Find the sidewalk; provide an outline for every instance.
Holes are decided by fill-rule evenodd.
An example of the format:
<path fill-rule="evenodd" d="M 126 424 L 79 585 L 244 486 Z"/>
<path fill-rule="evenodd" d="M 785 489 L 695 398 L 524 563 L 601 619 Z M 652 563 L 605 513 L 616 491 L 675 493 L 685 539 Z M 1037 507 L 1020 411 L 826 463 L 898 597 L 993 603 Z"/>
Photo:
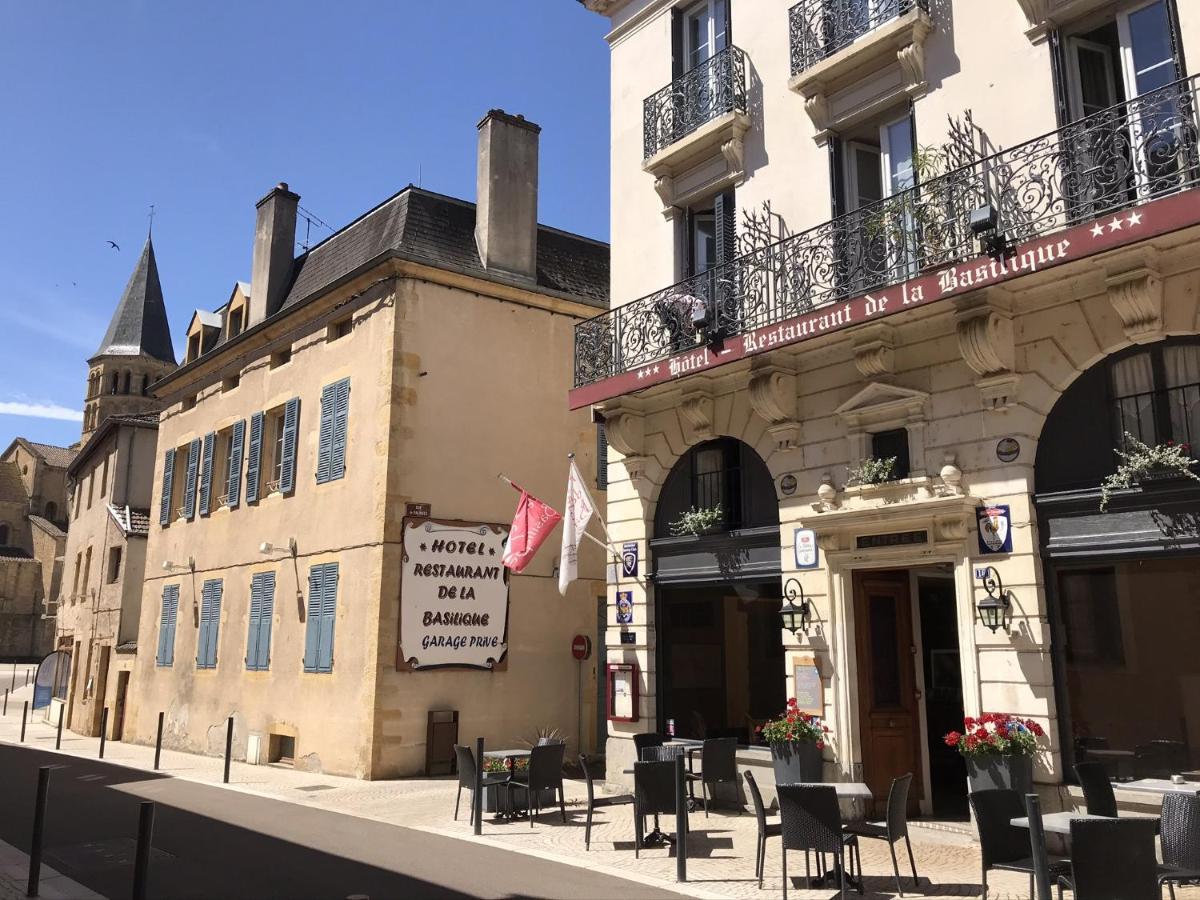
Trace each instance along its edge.
<path fill-rule="evenodd" d="M 26 893 L 29 860 L 27 854 L 4 842 L 0 842 L 0 900 L 24 900 Z M 44 900 L 105 900 L 102 896 L 65 876 L 43 863 L 40 872 L 38 897 Z"/>
<path fill-rule="evenodd" d="M 687 885 L 675 885 L 675 860 L 666 849 L 643 850 L 639 860 L 633 855 L 633 824 L 629 806 L 597 811 L 590 853 L 583 849 L 585 787 L 579 782 L 567 782 L 567 824 L 562 823 L 557 810 L 547 811 L 531 828 L 527 820 L 500 824 L 485 817 L 482 836 L 476 839 L 466 821 L 467 796 L 458 822 L 452 820 L 457 783 L 449 779 L 411 779 L 375 782 L 303 772 L 280 766 L 257 766 L 233 762 L 230 789 L 493 846 L 603 872 L 697 896 L 759 898 L 779 896 L 782 892 L 779 840 L 769 841 L 763 891 L 753 877 L 756 827 L 754 815 L 715 806 L 709 819 L 700 811 L 691 815 Z M 931 898 L 980 896 L 979 849 L 969 835 L 915 826 L 911 831 L 920 882 L 914 891 L 911 871 L 902 868 L 904 893 Z M 161 773 L 207 784 L 221 784 L 223 759 L 163 750 Z M 868 897 L 896 897 L 889 850 L 883 841 L 863 841 L 862 858 Z M 154 748 L 111 742 L 106 745 L 105 761 L 144 770 L 152 769 Z M 989 874 L 991 900 L 1028 897 L 1028 879 L 1016 873 L 995 872 Z M 61 752 L 96 759 L 99 741 L 64 731 Z M 8 716 L 0 720 L 0 741 L 15 743 L 19 736 L 22 691 L 18 691 L 15 715 L 11 698 Z M 55 730 L 40 722 L 29 725 L 26 744 L 53 751 Z M 790 896 L 826 900 L 835 890 L 801 890 L 802 878 L 794 882 Z M 803 854 L 789 854 L 789 874 L 803 876 Z M 1178 899 L 1200 900 L 1200 887 L 1177 890 Z"/>

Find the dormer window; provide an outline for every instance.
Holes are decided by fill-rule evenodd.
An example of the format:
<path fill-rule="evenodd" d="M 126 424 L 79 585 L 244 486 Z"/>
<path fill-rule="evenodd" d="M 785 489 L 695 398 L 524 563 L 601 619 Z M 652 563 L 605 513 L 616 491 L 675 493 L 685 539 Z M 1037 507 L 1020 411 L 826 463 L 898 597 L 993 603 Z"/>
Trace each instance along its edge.
<path fill-rule="evenodd" d="M 228 336 L 231 338 L 240 334 L 243 329 L 243 310 L 239 308 L 230 312 L 229 317 Z"/>
<path fill-rule="evenodd" d="M 201 333 L 198 331 L 189 335 L 187 352 L 186 357 L 186 362 L 190 363 L 200 356 L 201 346 Z"/>

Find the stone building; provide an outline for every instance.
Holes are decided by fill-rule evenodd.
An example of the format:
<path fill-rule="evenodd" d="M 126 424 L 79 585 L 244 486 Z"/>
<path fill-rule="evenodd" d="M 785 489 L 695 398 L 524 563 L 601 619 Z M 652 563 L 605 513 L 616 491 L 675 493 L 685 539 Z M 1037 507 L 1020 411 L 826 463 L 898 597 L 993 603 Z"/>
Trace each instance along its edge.
<path fill-rule="evenodd" d="M 0 659 L 38 659 L 52 648 L 54 633 L 52 603 L 57 596 L 62 567 L 61 560 L 65 544 L 67 503 L 66 471 L 77 449 L 32 442 L 18 436 L 0 457 Z"/>
<path fill-rule="evenodd" d="M 81 734 L 99 735 L 104 707 L 109 707 L 108 738 L 121 740 L 131 715 L 134 693 L 129 686 L 137 644 L 160 402 L 149 393 L 149 385 L 174 369 L 176 363 L 152 241 L 149 237 L 98 349 L 89 362 L 82 445 L 66 472 L 72 488 L 71 521 L 63 556 L 65 569 L 57 604 L 57 646 L 71 651 L 72 663 L 67 688 L 67 727 Z"/>
<path fill-rule="evenodd" d="M 569 386 L 573 325 L 607 306 L 608 250 L 600 243 L 537 224 L 538 126 L 493 110 L 479 124 L 478 197 L 476 205 L 409 186 L 297 257 L 293 251 L 299 196 L 282 183 L 258 202 L 250 283 L 237 282 L 221 308 L 191 317 L 184 364 L 152 389 L 164 401 L 137 661 L 136 740 L 153 742 L 159 712 L 165 713 L 165 746 L 222 753 L 228 717 L 234 717 L 234 756 L 256 763 L 287 761 L 307 770 L 376 778 L 415 774 L 449 763 L 450 745 L 426 746 L 430 711 L 457 712 L 459 738 L 513 746 L 552 726 L 569 736 L 571 752 L 591 748 L 596 729 L 594 674 L 571 658 L 571 635 L 594 631 L 604 562 L 586 550 L 577 582 L 564 600 L 557 591 L 555 551 L 546 547 L 522 574 L 506 576 L 499 553 L 519 496 L 495 476 L 502 471 L 551 504 L 564 492 L 568 452 L 575 452 L 582 470 L 596 474 L 597 431 L 587 411 L 565 414 L 560 400 Z"/>
<path fill-rule="evenodd" d="M 608 522 L 616 541 L 636 543 L 648 565 L 632 584 L 633 624 L 609 623 L 608 656 L 638 667 L 640 705 L 631 721 L 610 722 L 608 764 L 614 778 L 633 755 L 631 734 L 674 727 L 688 737 L 733 733 L 751 745 L 756 727 L 795 695 L 833 730 L 824 754 L 828 778 L 866 781 L 881 799 L 894 775 L 915 772 L 913 803 L 930 814 L 965 810 L 964 763 L 940 738 L 980 712 L 1010 712 L 1039 721 L 1048 733 L 1034 776 L 1048 791 L 1073 781 L 1072 764 L 1106 746 L 1138 775 L 1200 765 L 1200 666 L 1196 662 L 1200 493 L 1186 471 L 1150 467 L 1102 506 L 1101 485 L 1136 439 L 1164 454 L 1200 431 L 1200 200 L 1195 86 L 1184 57 L 1200 58 L 1200 5 L 1169 0 L 1022 0 L 1018 2 L 786 0 L 582 0 L 611 19 L 612 311 L 577 326 L 572 407 L 603 417 L 609 445 Z M 672 531 L 684 510 L 721 507 L 718 524 L 699 536 Z M 767 748 L 747 747 L 740 757 L 770 778 Z M 794 630 L 780 628 L 780 609 L 809 614 Z"/>

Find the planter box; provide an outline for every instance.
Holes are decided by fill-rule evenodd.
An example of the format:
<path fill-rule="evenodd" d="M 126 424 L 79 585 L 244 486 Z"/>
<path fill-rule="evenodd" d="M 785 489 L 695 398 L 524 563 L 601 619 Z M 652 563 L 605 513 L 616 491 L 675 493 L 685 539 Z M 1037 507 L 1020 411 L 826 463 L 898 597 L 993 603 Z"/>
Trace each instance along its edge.
<path fill-rule="evenodd" d="M 484 786 L 483 807 L 485 813 L 496 813 L 502 811 L 507 789 L 502 789 L 497 783 Z M 543 790 L 535 793 L 537 797 L 537 803 L 542 809 L 546 809 L 557 806 L 558 799 L 556 790 Z M 527 794 L 522 790 L 518 789 L 514 795 L 514 802 L 523 810 Z"/>
<path fill-rule="evenodd" d="M 1033 780 L 1032 776 L 1033 762 L 1032 757 L 1015 755 L 988 754 L 974 757 L 966 757 L 969 792 L 998 789 L 1015 790 L 1022 795 L 1033 792 Z"/>
<path fill-rule="evenodd" d="M 823 779 L 823 770 L 822 751 L 816 747 L 815 743 L 807 742 L 771 743 L 771 755 L 776 784 L 811 783 L 820 783 Z"/>

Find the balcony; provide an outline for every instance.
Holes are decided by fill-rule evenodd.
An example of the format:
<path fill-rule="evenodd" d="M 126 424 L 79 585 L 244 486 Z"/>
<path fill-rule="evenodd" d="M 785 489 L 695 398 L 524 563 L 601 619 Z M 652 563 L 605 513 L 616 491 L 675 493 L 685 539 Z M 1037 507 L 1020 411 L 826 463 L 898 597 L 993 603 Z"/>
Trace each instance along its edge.
<path fill-rule="evenodd" d="M 1193 76 L 929 180 L 909 190 L 754 251 L 576 325 L 574 382 L 577 389 L 636 370 L 651 369 L 651 383 L 717 363 L 707 359 L 738 335 L 746 336 L 729 360 L 763 350 L 759 339 L 748 333 L 792 320 L 796 334 L 782 342 L 790 343 L 849 324 L 849 300 L 921 277 L 936 298 L 1055 264 L 1051 248 L 1029 261 L 1012 251 L 1017 245 L 1148 203 L 1200 185 L 1196 102 L 1197 76 Z M 1093 243 L 1076 240 L 1081 255 L 1137 239 L 1131 229 L 1142 217 L 1130 214 L 1131 228 L 1095 225 L 1087 230 Z M 972 216 L 987 207 L 995 217 L 994 236 L 1008 249 L 987 259 L 981 239 L 972 229 Z M 652 365 L 675 355 L 711 348 L 715 351 L 664 366 Z M 951 266 L 978 258 L 982 261 L 963 276 Z M 607 396 L 638 388 L 634 385 Z"/>
<path fill-rule="evenodd" d="M 747 110 L 746 57 L 741 49 L 731 45 L 644 100 L 644 170 L 656 176 L 656 186 L 666 206 L 675 205 L 686 199 L 676 187 L 675 178 L 712 160 L 721 163 L 716 172 L 702 173 L 703 189 L 711 192 L 738 179 L 742 171 L 742 141 L 750 122 Z"/>

